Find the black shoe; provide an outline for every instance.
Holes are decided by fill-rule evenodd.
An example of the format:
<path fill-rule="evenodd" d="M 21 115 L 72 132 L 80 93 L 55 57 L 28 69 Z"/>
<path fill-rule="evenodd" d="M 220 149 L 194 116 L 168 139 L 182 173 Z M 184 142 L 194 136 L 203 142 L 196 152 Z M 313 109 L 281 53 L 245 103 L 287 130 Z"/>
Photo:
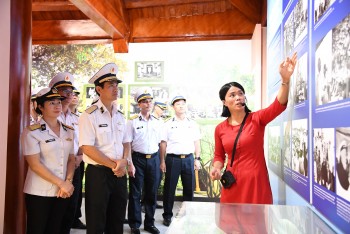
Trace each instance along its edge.
<path fill-rule="evenodd" d="M 75 229 L 86 229 L 86 225 L 79 220 L 81 219 L 79 219 L 73 223 L 72 228 Z"/>
<path fill-rule="evenodd" d="M 163 206 L 157 203 L 156 205 L 156 209 L 162 209 L 163 207 Z"/>
<path fill-rule="evenodd" d="M 171 223 L 171 219 L 167 218 L 164 218 L 163 223 L 165 226 L 169 227 Z"/>
<path fill-rule="evenodd" d="M 131 228 L 131 234 L 140 234 L 140 232 L 139 228 Z"/>
<path fill-rule="evenodd" d="M 153 234 L 159 234 L 160 232 L 154 225 L 152 226 L 146 226 L 145 225 L 144 230 L 149 232 Z"/>
<path fill-rule="evenodd" d="M 124 219 L 123 223 L 126 224 L 128 224 L 128 219 Z"/>

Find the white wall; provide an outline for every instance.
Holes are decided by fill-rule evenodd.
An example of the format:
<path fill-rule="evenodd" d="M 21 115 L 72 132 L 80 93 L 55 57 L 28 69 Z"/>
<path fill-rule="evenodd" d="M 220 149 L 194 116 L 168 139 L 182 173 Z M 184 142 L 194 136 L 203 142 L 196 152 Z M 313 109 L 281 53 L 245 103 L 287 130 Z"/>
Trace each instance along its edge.
<path fill-rule="evenodd" d="M 0 232 L 3 233 L 4 223 L 5 194 L 6 182 L 6 172 L 7 150 L 7 143 L 8 115 L 9 89 L 10 51 L 10 0 L 0 0 L 0 31 L 2 35 L 0 38 L 0 68 L 1 74 L 0 97 L 0 105 L 2 109 L 4 114 L 0 115 Z"/>
<path fill-rule="evenodd" d="M 262 65 L 261 67 L 262 61 L 262 41 L 261 24 L 257 24 L 254 30 L 253 35 L 251 41 L 251 48 L 252 48 L 251 52 L 251 56 L 252 62 L 251 60 L 252 68 L 252 74 L 254 75 L 255 81 L 255 87 L 257 87 L 255 91 L 254 100 L 255 106 L 255 110 L 257 110 L 261 109 L 262 102 L 261 95 L 261 89 L 260 89 L 262 82 Z"/>

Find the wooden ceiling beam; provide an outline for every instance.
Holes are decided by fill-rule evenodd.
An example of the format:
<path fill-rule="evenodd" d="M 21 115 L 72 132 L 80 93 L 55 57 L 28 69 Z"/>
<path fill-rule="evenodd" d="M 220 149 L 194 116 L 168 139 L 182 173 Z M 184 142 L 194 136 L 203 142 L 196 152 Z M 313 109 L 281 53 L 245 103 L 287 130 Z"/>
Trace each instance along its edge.
<path fill-rule="evenodd" d="M 259 23 L 261 23 L 262 11 L 261 9 L 262 5 L 261 0 L 251 0 L 247 1 L 241 0 L 230 0 L 230 1 L 234 7 L 238 10 L 244 15 L 251 21 L 256 24 Z"/>
<path fill-rule="evenodd" d="M 75 5 L 68 1 L 64 1 L 48 2 L 44 1 L 46 2 L 33 2 L 32 5 L 32 10 L 33 12 L 48 11 L 79 11 L 79 10 Z"/>
<path fill-rule="evenodd" d="M 32 41 L 32 44 L 35 45 L 57 45 L 76 44 L 110 44 L 112 43 L 112 39 L 95 39 L 97 40 L 89 39 L 79 39 L 73 40 L 73 39 L 71 40 L 38 40 Z"/>
<path fill-rule="evenodd" d="M 125 0 L 125 5 L 127 9 L 140 8 L 153 7 L 162 6 L 173 5 L 184 4 L 197 3 L 214 2 L 218 0 L 166 0 L 168 1 L 160 0 L 142 0 L 144 1 L 136 0 Z"/>
<path fill-rule="evenodd" d="M 124 39 L 116 39 L 118 40 L 113 40 L 113 43 L 114 53 L 128 53 L 129 46 L 128 45 L 128 41 Z"/>
<path fill-rule="evenodd" d="M 32 30 L 32 38 L 33 42 L 40 41 L 59 41 L 82 40 L 90 40 L 111 39 L 111 37 L 103 30 L 100 27 L 90 20 L 48 20 L 44 21 L 33 21 Z"/>
<path fill-rule="evenodd" d="M 144 18 L 134 19 L 132 22 L 133 31 L 130 37 L 130 42 L 171 41 L 223 40 L 234 39 L 251 39 L 255 24 L 249 21 L 237 10 L 229 11 L 228 12 L 188 17 L 174 18 Z"/>
<path fill-rule="evenodd" d="M 263 0 L 262 6 L 261 10 L 262 8 L 261 24 L 263 27 L 267 27 L 267 0 Z"/>
<path fill-rule="evenodd" d="M 116 39 L 124 38 L 128 36 L 130 31 L 128 25 L 125 24 L 125 19 L 121 17 L 121 14 L 113 7 L 109 1 L 91 0 L 70 0 L 73 4 L 79 8 L 85 15 L 93 21 L 105 31 L 111 38 Z M 116 0 L 119 1 L 121 5 L 123 0 Z"/>

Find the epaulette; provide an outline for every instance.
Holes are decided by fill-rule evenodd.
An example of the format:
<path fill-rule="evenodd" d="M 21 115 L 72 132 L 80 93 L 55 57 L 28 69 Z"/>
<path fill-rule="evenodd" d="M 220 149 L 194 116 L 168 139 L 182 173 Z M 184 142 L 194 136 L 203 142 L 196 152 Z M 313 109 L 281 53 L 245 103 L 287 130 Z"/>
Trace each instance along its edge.
<path fill-rule="evenodd" d="M 27 127 L 29 130 L 33 131 L 37 129 L 40 129 L 41 128 L 41 124 L 37 123 L 38 124 L 33 124 Z"/>
<path fill-rule="evenodd" d="M 85 111 L 86 113 L 90 114 L 97 110 L 98 109 L 97 105 L 93 105 L 91 106 L 87 109 Z"/>
<path fill-rule="evenodd" d="M 159 120 L 159 118 L 152 114 L 152 117 L 158 120 Z"/>
<path fill-rule="evenodd" d="M 120 110 L 117 111 L 123 115 L 125 114 Z"/>
<path fill-rule="evenodd" d="M 138 118 L 138 114 L 135 115 L 130 117 L 130 120 L 134 120 L 134 119 Z"/>
<path fill-rule="evenodd" d="M 62 123 L 63 128 L 66 130 L 65 128 L 66 128 L 70 129 L 74 131 L 74 128 L 72 126 L 68 125 Z"/>
<path fill-rule="evenodd" d="M 165 119 L 164 118 L 164 122 L 166 122 L 170 120 L 171 119 L 173 118 L 170 116 L 168 117 Z"/>
<path fill-rule="evenodd" d="M 73 112 L 71 112 L 72 114 L 78 117 L 81 117 L 79 115 Z"/>

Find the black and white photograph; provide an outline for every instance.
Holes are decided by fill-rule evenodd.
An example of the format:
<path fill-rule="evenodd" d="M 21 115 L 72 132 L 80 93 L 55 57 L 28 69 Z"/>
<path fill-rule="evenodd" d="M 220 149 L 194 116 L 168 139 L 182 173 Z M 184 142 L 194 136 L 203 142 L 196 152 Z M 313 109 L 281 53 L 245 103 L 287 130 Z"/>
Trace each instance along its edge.
<path fill-rule="evenodd" d="M 299 0 L 296 5 L 293 11 L 294 15 L 294 19 L 295 37 L 295 45 L 299 44 L 300 41 L 306 36 L 307 32 L 308 12 L 308 1 L 306 0 Z"/>
<path fill-rule="evenodd" d="M 278 165 L 280 165 L 281 159 L 281 143 L 280 130 L 280 126 L 269 126 L 268 131 L 268 157 L 270 161 Z"/>
<path fill-rule="evenodd" d="M 164 63 L 159 61 L 137 61 L 139 62 L 135 62 L 136 71 L 135 72 L 136 74 L 135 81 L 163 81 L 164 79 L 163 75 Z"/>
<path fill-rule="evenodd" d="M 315 128 L 313 138 L 313 159 L 314 177 L 314 181 L 325 188 L 335 193 L 335 177 L 334 142 L 334 128 Z"/>
<path fill-rule="evenodd" d="M 332 93 L 331 97 L 331 101 L 336 101 L 345 99 L 350 97 L 350 14 L 336 26 L 336 27 L 332 29 L 332 52 L 333 50 L 332 59 L 332 72 L 331 89 Z"/>
<path fill-rule="evenodd" d="M 330 31 L 327 34 L 316 46 L 315 61 L 316 89 L 316 104 L 321 105 L 346 99 L 350 97 L 350 61 L 349 63 L 350 55 L 350 16 L 347 16 L 346 18 Z"/>
<path fill-rule="evenodd" d="M 284 35 L 284 57 L 286 57 L 290 55 L 293 50 L 294 46 L 294 37 L 295 39 L 294 32 L 294 28 L 293 21 L 294 19 L 293 14 L 290 14 L 290 15 L 285 23 L 284 28 L 283 37 Z"/>
<path fill-rule="evenodd" d="M 319 20 L 329 8 L 335 1 L 336 0 L 314 0 L 314 23 L 318 22 Z"/>
<path fill-rule="evenodd" d="M 122 99 L 124 95 L 123 90 L 124 92 L 124 87 L 122 87 L 118 86 L 118 99 Z"/>
<path fill-rule="evenodd" d="M 294 104 L 298 104 L 305 101 L 307 98 L 308 87 L 307 76 L 307 52 L 300 57 L 300 58 L 297 64 L 295 72 L 294 79 L 295 85 L 293 86 L 294 90 Z"/>
<path fill-rule="evenodd" d="M 307 119 L 300 119 L 298 120 L 293 120 L 292 123 L 292 170 L 293 170 L 306 177 L 308 177 L 308 138 Z"/>
<path fill-rule="evenodd" d="M 316 45 L 315 60 L 315 74 L 316 88 L 315 92 L 316 96 L 316 104 L 317 106 L 326 104 L 330 102 L 331 98 L 331 93 L 330 86 L 331 82 L 332 56 L 332 40 L 331 31 Z"/>
<path fill-rule="evenodd" d="M 139 112 L 138 104 L 135 102 L 134 97 L 135 94 L 137 90 L 141 87 L 149 87 L 152 89 L 153 101 L 159 101 L 165 103 L 169 103 L 169 87 L 166 85 L 157 85 L 152 84 L 148 85 L 141 85 L 143 86 L 137 85 L 130 85 L 129 88 L 129 100 L 130 104 L 129 111 L 130 116 L 134 114 L 140 113 Z"/>
<path fill-rule="evenodd" d="M 95 89 L 95 87 L 86 87 L 86 98 L 89 99 L 94 99 L 97 95 Z"/>
<path fill-rule="evenodd" d="M 284 159 L 283 165 L 289 168 L 292 168 L 292 163 L 291 144 L 291 125 L 292 121 L 288 121 L 283 123 L 284 130 L 283 133 L 283 146 L 282 150 L 283 154 L 283 161 Z"/>
<path fill-rule="evenodd" d="M 350 200 L 350 151 L 349 153 L 350 147 L 350 127 L 344 127 L 342 128 L 337 128 L 336 131 L 336 193 L 340 196 L 347 200 Z"/>

